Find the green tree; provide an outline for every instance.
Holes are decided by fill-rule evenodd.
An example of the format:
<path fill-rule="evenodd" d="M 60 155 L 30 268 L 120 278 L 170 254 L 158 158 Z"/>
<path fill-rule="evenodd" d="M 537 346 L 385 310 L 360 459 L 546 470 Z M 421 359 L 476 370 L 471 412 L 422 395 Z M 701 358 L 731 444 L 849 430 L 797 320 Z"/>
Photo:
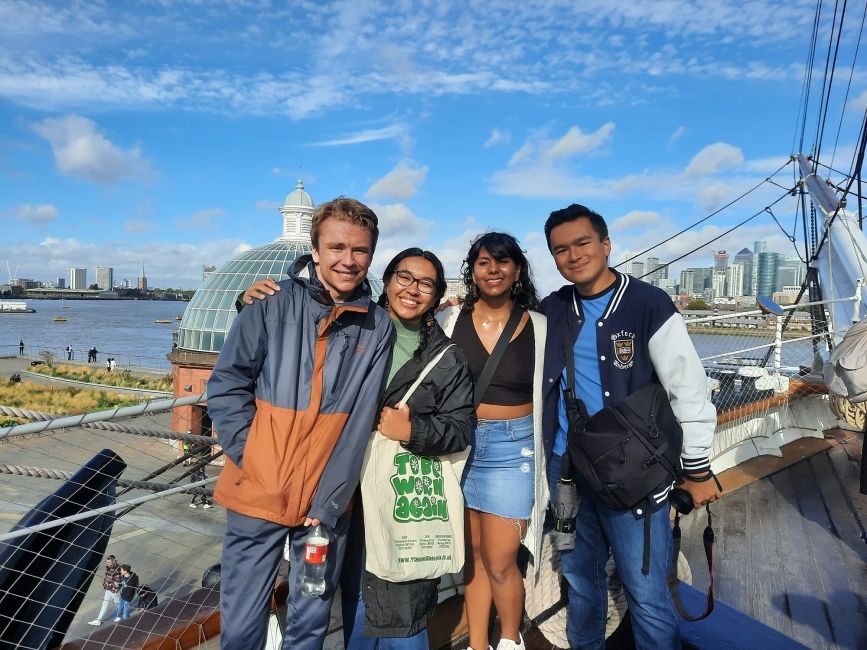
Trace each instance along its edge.
<path fill-rule="evenodd" d="M 693 299 L 687 304 L 686 309 L 689 310 L 709 310 L 710 306 L 702 299 Z"/>

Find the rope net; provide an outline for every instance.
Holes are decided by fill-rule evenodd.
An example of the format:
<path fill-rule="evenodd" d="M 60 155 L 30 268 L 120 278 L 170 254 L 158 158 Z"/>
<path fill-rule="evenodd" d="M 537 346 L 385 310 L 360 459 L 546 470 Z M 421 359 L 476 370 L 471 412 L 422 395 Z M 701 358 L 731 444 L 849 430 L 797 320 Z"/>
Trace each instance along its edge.
<path fill-rule="evenodd" d="M 61 416 L 21 404 L 0 405 L 0 639 L 0 646 L 24 648 L 65 647 L 135 648 L 194 625 L 199 638 L 180 647 L 195 647 L 219 633 L 219 589 L 215 566 L 219 563 L 226 512 L 210 498 L 222 465 L 222 452 L 210 434 L 203 395 L 178 399 L 164 398 L 75 417 Z M 826 349 L 828 324 L 823 306 L 791 308 L 792 318 L 742 311 L 687 319 L 687 327 L 708 375 L 707 391 L 718 411 L 718 427 L 712 459 L 717 472 L 757 454 L 779 454 L 780 445 L 802 436 L 819 436 L 839 421 L 816 371 L 816 353 Z M 342 648 L 339 596 L 335 600 L 326 648 Z M 134 575 L 124 592 L 105 562 L 111 554 Z M 440 602 L 463 592 L 461 574 L 445 576 L 440 585 Z M 550 641 L 563 635 L 551 631 Z"/>

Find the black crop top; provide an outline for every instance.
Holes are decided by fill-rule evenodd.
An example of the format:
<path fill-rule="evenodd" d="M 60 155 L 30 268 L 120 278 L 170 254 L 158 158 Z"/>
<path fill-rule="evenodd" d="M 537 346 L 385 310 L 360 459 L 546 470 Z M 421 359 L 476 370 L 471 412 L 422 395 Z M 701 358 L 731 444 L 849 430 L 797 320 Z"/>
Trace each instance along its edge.
<path fill-rule="evenodd" d="M 534 342 L 532 320 L 529 320 L 518 336 L 509 343 L 481 401 L 486 404 L 510 406 L 532 403 L 532 396 L 534 369 Z M 490 355 L 482 343 L 474 327 L 471 313 L 461 312 L 458 317 L 451 337 L 463 350 L 474 380 L 477 381 Z"/>

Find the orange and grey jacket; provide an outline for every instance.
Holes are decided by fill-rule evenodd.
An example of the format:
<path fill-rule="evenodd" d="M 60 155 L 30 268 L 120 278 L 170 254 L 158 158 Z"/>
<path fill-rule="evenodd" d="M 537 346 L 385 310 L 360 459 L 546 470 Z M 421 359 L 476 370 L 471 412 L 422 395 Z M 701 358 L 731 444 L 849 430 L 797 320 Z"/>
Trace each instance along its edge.
<path fill-rule="evenodd" d="M 208 411 L 227 460 L 215 489 L 214 498 L 229 510 L 289 526 L 299 526 L 306 517 L 318 519 L 332 527 L 345 510 L 359 481 L 362 460 L 374 420 L 378 393 L 389 356 L 393 327 L 387 313 L 371 301 L 369 284 L 365 281 L 349 301 L 335 304 L 316 276 L 307 256 L 297 262 L 290 279 L 280 282 L 281 291 L 242 310 L 233 324 L 208 384 Z M 296 271 L 306 266 L 310 278 L 300 277 Z"/>

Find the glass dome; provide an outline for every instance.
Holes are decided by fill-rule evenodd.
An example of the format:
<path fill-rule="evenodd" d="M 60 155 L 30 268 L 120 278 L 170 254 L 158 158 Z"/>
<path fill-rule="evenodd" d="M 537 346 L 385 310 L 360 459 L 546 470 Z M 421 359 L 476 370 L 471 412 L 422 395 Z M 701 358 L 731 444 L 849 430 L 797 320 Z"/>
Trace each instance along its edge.
<path fill-rule="evenodd" d="M 219 353 L 237 312 L 235 306 L 236 298 L 256 280 L 271 277 L 280 280 L 285 279 L 294 262 L 299 257 L 312 251 L 309 243 L 278 240 L 242 253 L 226 262 L 204 281 L 184 311 L 178 334 L 178 347 L 186 350 Z M 367 275 L 374 297 L 378 297 L 384 288 L 380 279 Z"/>

